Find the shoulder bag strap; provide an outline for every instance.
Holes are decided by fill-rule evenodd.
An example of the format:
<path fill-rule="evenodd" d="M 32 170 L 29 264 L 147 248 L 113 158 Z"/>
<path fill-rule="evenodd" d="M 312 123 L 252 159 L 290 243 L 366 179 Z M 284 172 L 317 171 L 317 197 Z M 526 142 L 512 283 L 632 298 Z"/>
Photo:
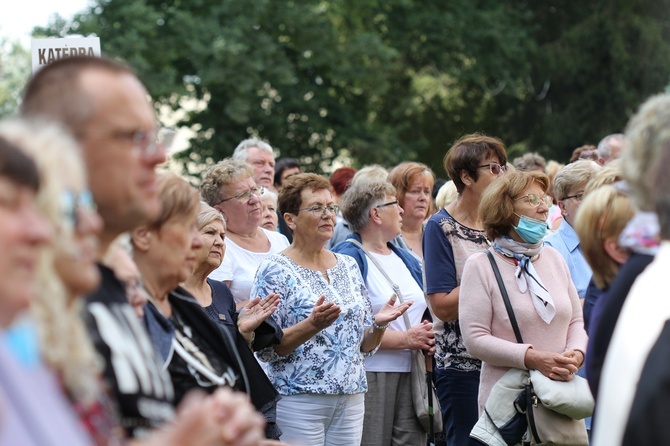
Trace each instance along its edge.
<path fill-rule="evenodd" d="M 376 259 L 365 249 L 361 243 L 354 239 L 349 238 L 348 241 L 359 247 L 374 264 L 377 268 L 382 274 L 391 286 L 394 292 L 397 296 L 400 303 L 404 303 L 403 297 L 399 287 L 390 277 L 384 270 Z M 407 312 L 403 313 L 403 318 L 407 329 L 409 330 L 411 326 Z"/>
<path fill-rule="evenodd" d="M 498 285 L 500 289 L 507 312 L 516 338 L 517 342 L 521 344 L 523 342 L 516 318 L 508 295 L 501 276 L 499 269 L 491 251 L 487 249 L 486 253 L 488 257 L 494 272 Z"/>

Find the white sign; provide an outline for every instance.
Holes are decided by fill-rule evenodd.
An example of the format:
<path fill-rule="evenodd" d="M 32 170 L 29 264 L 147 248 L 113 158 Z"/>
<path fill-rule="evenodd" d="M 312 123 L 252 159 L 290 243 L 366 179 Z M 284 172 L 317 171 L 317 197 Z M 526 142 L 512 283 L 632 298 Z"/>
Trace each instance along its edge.
<path fill-rule="evenodd" d="M 70 37 L 66 38 L 31 39 L 32 68 L 33 74 L 43 66 L 60 59 L 81 55 L 96 56 L 101 58 L 100 41 L 99 37 Z"/>

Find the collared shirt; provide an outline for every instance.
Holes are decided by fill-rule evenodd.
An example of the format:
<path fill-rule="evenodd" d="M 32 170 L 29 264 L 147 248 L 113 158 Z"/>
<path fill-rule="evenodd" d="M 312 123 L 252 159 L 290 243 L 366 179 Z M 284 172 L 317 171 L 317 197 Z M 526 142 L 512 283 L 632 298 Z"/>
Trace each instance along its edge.
<path fill-rule="evenodd" d="M 580 299 L 584 298 L 590 280 L 592 276 L 592 271 L 581 250 L 578 236 L 573 227 L 567 221 L 563 220 L 556 232 L 550 235 L 544 240 L 547 245 L 551 246 L 559 252 L 567 263 L 571 277 L 579 295 Z"/>

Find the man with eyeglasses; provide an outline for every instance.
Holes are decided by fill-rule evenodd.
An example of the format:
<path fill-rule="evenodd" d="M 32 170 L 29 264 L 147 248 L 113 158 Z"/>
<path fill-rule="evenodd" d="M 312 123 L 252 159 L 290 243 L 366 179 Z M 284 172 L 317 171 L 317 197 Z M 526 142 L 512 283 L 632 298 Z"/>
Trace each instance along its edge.
<path fill-rule="evenodd" d="M 80 56 L 57 61 L 44 67 L 30 79 L 25 89 L 21 112 L 25 116 L 52 120 L 66 126 L 81 145 L 91 190 L 104 223 L 98 257 L 101 261 L 115 237 L 140 225 L 152 222 L 161 213 L 155 167 L 166 160 L 166 141 L 159 141 L 155 115 L 146 89 L 129 67 L 108 59 Z M 193 445 L 198 444 L 221 444 L 257 431 L 262 435 L 262 423 L 244 398 L 218 393 L 210 397 L 194 397 L 186 410 L 175 417 L 173 406 L 174 393 L 169 376 L 165 372 L 144 328 L 128 302 L 124 285 L 111 269 L 99 264 L 102 280 L 99 289 L 86 298 L 86 321 L 92 341 L 104 364 L 104 375 L 119 412 L 121 423 L 128 437 L 139 444 Z"/>
<path fill-rule="evenodd" d="M 583 299 L 592 276 L 592 272 L 580 248 L 579 239 L 573 227 L 573 223 L 582 200 L 585 188 L 590 179 L 594 177 L 601 168 L 596 162 L 589 160 L 579 160 L 569 164 L 558 173 L 554 180 L 554 191 L 563 219 L 558 229 L 552 234 L 546 237 L 545 243 L 557 249 L 567 263 L 573 282 L 578 292 L 579 298 Z"/>

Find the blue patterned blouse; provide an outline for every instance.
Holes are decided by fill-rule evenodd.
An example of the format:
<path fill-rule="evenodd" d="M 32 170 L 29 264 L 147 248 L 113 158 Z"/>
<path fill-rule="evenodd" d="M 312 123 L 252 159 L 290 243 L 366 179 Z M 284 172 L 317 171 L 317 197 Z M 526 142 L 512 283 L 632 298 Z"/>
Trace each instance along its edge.
<path fill-rule="evenodd" d="M 257 271 L 251 296 L 265 296 L 272 292 L 280 294 L 282 300 L 272 316 L 282 329 L 292 326 L 309 317 L 318 298 L 322 295 L 341 307 L 341 314 L 335 322 L 285 356 L 278 355 L 272 346 L 262 350 L 258 354 L 271 381 L 281 395 L 310 394 L 356 394 L 366 392 L 367 386 L 363 357 L 375 353 L 362 353 L 361 348 L 365 328 L 373 323 L 372 308 L 358 266 L 352 258 L 346 255 L 336 254 L 337 264 L 327 271 L 330 283 L 319 272 L 304 268 L 282 254 L 276 254 L 264 260 Z"/>

